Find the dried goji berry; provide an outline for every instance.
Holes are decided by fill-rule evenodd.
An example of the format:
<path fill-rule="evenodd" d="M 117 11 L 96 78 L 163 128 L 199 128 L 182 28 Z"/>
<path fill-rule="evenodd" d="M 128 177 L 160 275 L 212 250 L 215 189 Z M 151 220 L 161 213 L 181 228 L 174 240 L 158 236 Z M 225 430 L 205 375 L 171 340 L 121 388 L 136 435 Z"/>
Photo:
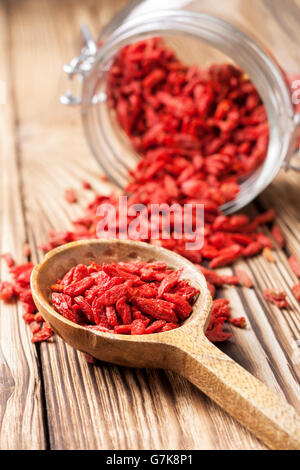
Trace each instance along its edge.
<path fill-rule="evenodd" d="M 221 254 L 216 257 L 209 263 L 209 268 L 214 268 L 226 266 L 233 263 L 240 255 L 242 251 L 241 248 L 239 252 L 240 253 L 236 252 L 232 251 L 232 252 L 229 251 L 223 254 Z"/>
<path fill-rule="evenodd" d="M 160 332 L 164 332 L 172 330 L 178 328 L 179 325 L 176 323 L 169 322 L 167 323 L 158 330 Z"/>
<path fill-rule="evenodd" d="M 246 257 L 250 257 L 255 255 L 262 251 L 263 247 L 263 246 L 260 242 L 256 241 L 255 242 L 251 242 L 248 246 L 243 249 L 243 256 Z"/>
<path fill-rule="evenodd" d="M 99 325 L 108 328 L 108 322 L 106 312 L 106 308 L 99 299 L 100 298 L 94 298 L 92 301 L 92 305 L 90 310 L 90 304 L 86 315 L 86 316 L 91 323 L 96 323 L 94 324 Z"/>
<path fill-rule="evenodd" d="M 94 283 L 94 278 L 88 276 L 78 281 L 76 281 L 69 285 L 64 288 L 64 293 L 73 297 L 77 296 L 83 293 L 87 288 L 91 287 Z"/>
<path fill-rule="evenodd" d="M 158 289 L 158 297 L 162 297 L 165 293 L 169 292 L 172 287 L 177 283 L 181 275 L 182 271 L 183 270 L 179 270 L 170 273 L 162 280 Z"/>
<path fill-rule="evenodd" d="M 85 358 L 88 363 L 95 365 L 97 363 L 97 359 L 90 355 L 86 353 L 84 353 Z"/>
<path fill-rule="evenodd" d="M 299 302 L 300 300 L 300 283 L 295 284 L 292 288 L 292 291 L 295 297 Z"/>
<path fill-rule="evenodd" d="M 274 209 L 271 209 L 255 217 L 254 221 L 259 225 L 264 224 L 266 224 L 274 220 L 276 213 Z"/>
<path fill-rule="evenodd" d="M 159 299 L 149 299 L 138 297 L 133 298 L 133 302 L 143 313 L 152 317 L 156 319 L 161 319 L 166 321 L 171 322 L 177 323 L 178 319 L 174 311 L 175 305 L 167 301 Z"/>
<path fill-rule="evenodd" d="M 131 324 L 125 325 L 121 324 L 123 325 L 118 325 L 114 327 L 114 333 L 121 334 L 131 334 Z"/>
<path fill-rule="evenodd" d="M 255 237 L 258 242 L 262 244 L 263 247 L 268 247 L 266 248 L 272 249 L 273 245 L 271 239 L 264 234 L 262 233 L 257 233 Z"/>
<path fill-rule="evenodd" d="M 39 323 L 35 321 L 31 322 L 30 323 L 30 328 L 33 335 L 39 331 L 41 330 L 41 326 L 40 323 Z"/>
<path fill-rule="evenodd" d="M 66 201 L 70 203 L 74 203 L 77 202 L 77 196 L 75 190 L 71 188 L 65 190 L 65 197 Z"/>
<path fill-rule="evenodd" d="M 29 244 L 27 243 L 26 242 L 23 246 L 23 254 L 25 258 L 26 256 L 26 258 L 30 256 L 31 252 L 31 249 Z"/>
<path fill-rule="evenodd" d="M 221 298 L 213 301 L 212 313 L 212 317 L 218 318 L 219 317 L 224 317 L 229 318 L 230 316 L 229 302 L 227 299 Z"/>
<path fill-rule="evenodd" d="M 85 181 L 87 180 L 82 180 L 82 187 L 85 189 L 91 189 L 92 187 L 90 183 L 91 182 Z"/>
<path fill-rule="evenodd" d="M 7 281 L 2 281 L 4 282 L 0 282 L 0 299 L 4 301 L 10 301 L 14 296 L 15 292 L 14 285 L 11 283 Z"/>
<path fill-rule="evenodd" d="M 247 325 L 245 317 L 240 317 L 236 318 L 230 318 L 229 321 L 233 325 L 243 329 L 246 328 Z"/>
<path fill-rule="evenodd" d="M 206 330 L 206 337 L 212 342 L 220 342 L 228 340 L 228 339 L 233 335 L 224 331 L 223 330 L 223 325 L 220 323 L 214 323 L 212 327 L 212 328 Z"/>
<path fill-rule="evenodd" d="M 285 246 L 285 239 L 279 227 L 275 225 L 272 228 L 272 235 L 273 237 L 276 241 L 278 245 L 282 248 Z"/>
<path fill-rule="evenodd" d="M 276 289 L 274 289 L 268 288 L 263 291 L 263 296 L 264 294 L 265 299 L 276 305 L 279 308 L 285 308 L 288 306 L 286 298 L 286 294 L 284 291 L 280 291 Z"/>
<path fill-rule="evenodd" d="M 78 323 L 79 319 L 78 314 L 74 313 L 74 312 L 71 307 L 72 307 L 72 299 L 68 295 L 61 293 L 57 293 L 53 292 L 51 298 L 52 304 L 55 309 L 62 315 L 69 320 Z"/>
<path fill-rule="evenodd" d="M 216 289 L 214 285 L 207 281 L 207 286 L 209 290 L 212 297 L 213 298 L 214 298 L 216 293 Z"/>
<path fill-rule="evenodd" d="M 164 293 L 164 299 L 171 303 L 172 303 L 176 306 L 174 308 L 175 312 L 181 320 L 183 320 L 189 316 L 192 310 L 192 306 L 190 305 L 188 301 L 181 296 L 175 293 L 176 294 L 170 293 Z"/>
<path fill-rule="evenodd" d="M 30 322 L 35 321 L 35 314 L 31 313 L 24 313 L 22 316 L 23 320 L 27 323 L 32 323 Z"/>
<path fill-rule="evenodd" d="M 123 324 L 130 324 L 132 319 L 130 306 L 129 305 L 126 301 L 126 296 L 122 296 L 124 297 L 119 297 L 119 298 L 116 302 L 116 309 L 120 316 L 122 320 Z"/>
<path fill-rule="evenodd" d="M 249 288 L 253 287 L 253 282 L 249 275 L 243 270 L 239 268 L 236 268 L 235 271 L 237 276 L 239 280 L 239 283 L 244 286 Z"/>
<path fill-rule="evenodd" d="M 95 314 L 93 309 L 91 305 L 87 302 L 83 296 L 78 296 L 74 297 L 74 300 L 79 307 L 84 316 L 86 317 L 89 322 L 94 323 L 95 321 Z M 98 321 L 98 317 L 96 315 L 96 317 Z M 78 319 L 77 322 L 78 324 Z"/>
<path fill-rule="evenodd" d="M 106 306 L 106 315 L 108 324 L 110 327 L 114 327 L 114 326 L 118 325 L 118 321 L 115 308 L 114 306 Z"/>
<path fill-rule="evenodd" d="M 104 305 L 108 305 L 107 306 L 116 304 L 118 300 L 122 297 L 127 297 L 128 291 L 128 285 L 124 284 L 122 285 L 117 285 L 112 287 L 99 297 L 99 301 Z"/>
<path fill-rule="evenodd" d="M 291 255 L 288 260 L 291 267 L 295 274 L 300 278 L 300 262 L 296 256 L 292 255 Z"/>
<path fill-rule="evenodd" d="M 8 267 L 10 268 L 14 266 L 15 265 L 15 261 L 11 254 L 9 253 L 5 253 L 0 256 L 5 260 L 5 261 Z"/>
<path fill-rule="evenodd" d="M 53 331 L 49 325 L 45 321 L 41 329 L 35 333 L 31 339 L 31 340 L 33 343 L 42 341 L 46 341 L 53 335 Z"/>
<path fill-rule="evenodd" d="M 131 326 L 131 334 L 134 335 L 139 335 L 144 334 L 146 329 L 143 321 L 139 319 L 137 319 L 133 321 L 130 326 Z"/>

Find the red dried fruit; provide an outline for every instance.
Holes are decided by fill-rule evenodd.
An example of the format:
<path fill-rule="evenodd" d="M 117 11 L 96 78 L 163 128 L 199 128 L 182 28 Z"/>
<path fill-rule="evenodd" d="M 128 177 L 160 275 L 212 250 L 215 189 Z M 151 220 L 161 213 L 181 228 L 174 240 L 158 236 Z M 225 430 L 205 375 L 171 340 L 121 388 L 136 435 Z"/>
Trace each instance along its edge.
<path fill-rule="evenodd" d="M 64 288 L 64 293 L 73 297 L 77 296 L 81 294 L 87 289 L 91 287 L 94 283 L 95 281 L 93 277 L 89 276 L 88 276 L 84 278 L 76 282 L 76 281 L 69 285 Z"/>
<path fill-rule="evenodd" d="M 300 262 L 296 256 L 292 255 L 291 255 L 288 260 L 291 267 L 294 273 L 300 278 Z"/>
<path fill-rule="evenodd" d="M 271 249 L 273 248 L 273 244 L 270 238 L 265 235 L 266 234 L 261 233 L 257 233 L 255 237 L 258 242 L 262 244 L 263 247 L 267 247 L 267 248 Z"/>
<path fill-rule="evenodd" d="M 106 306 L 106 313 L 107 321 L 109 326 L 113 327 L 117 325 L 118 325 L 118 321 L 115 308 L 114 306 Z"/>
<path fill-rule="evenodd" d="M 245 271 L 239 268 L 236 268 L 235 271 L 237 276 L 239 280 L 239 283 L 244 286 L 249 288 L 253 287 L 253 281 Z"/>
<path fill-rule="evenodd" d="M 82 187 L 85 189 L 92 189 L 92 187 L 90 183 L 91 182 L 85 181 L 87 180 L 82 180 Z"/>
<path fill-rule="evenodd" d="M 167 325 L 166 321 L 162 320 L 157 320 L 153 322 L 152 322 L 150 326 L 148 326 L 145 330 L 145 334 L 149 334 L 157 332 Z M 168 323 L 168 325 L 171 325 L 171 323 Z M 170 326 L 169 329 L 171 329 Z M 178 326 L 177 324 L 176 327 Z"/>
<path fill-rule="evenodd" d="M 134 335 L 140 335 L 146 333 L 145 329 L 146 331 L 145 325 L 143 321 L 139 319 L 135 319 L 131 324 L 131 334 Z"/>
<path fill-rule="evenodd" d="M 212 314 L 212 318 L 215 317 L 215 318 L 222 317 L 228 318 L 230 317 L 230 313 L 229 302 L 227 299 L 221 298 L 213 301 Z"/>
<path fill-rule="evenodd" d="M 74 283 L 81 280 L 90 274 L 88 269 L 86 265 L 82 264 L 78 264 L 75 268 L 72 275 L 72 282 L 74 282 Z"/>
<path fill-rule="evenodd" d="M 233 275 L 222 275 L 221 278 L 223 282 L 223 284 L 230 285 L 235 285 L 239 284 L 239 280 L 237 276 Z"/>
<path fill-rule="evenodd" d="M 240 246 L 238 245 L 234 245 L 239 247 L 238 250 L 232 249 L 233 250 L 227 249 L 229 250 L 225 253 L 219 255 L 212 260 L 209 265 L 210 268 L 214 268 L 226 266 L 233 263 L 241 254 L 242 250 Z"/>
<path fill-rule="evenodd" d="M 131 316 L 131 310 L 129 305 L 126 301 L 126 297 L 125 296 L 123 297 L 119 297 L 119 298 L 116 303 L 116 309 L 120 316 L 122 320 L 122 323 L 126 325 L 126 324 L 130 324 L 132 319 Z"/>
<path fill-rule="evenodd" d="M 63 293 L 64 292 L 65 286 L 61 284 L 53 284 L 55 285 L 51 285 L 50 288 L 53 292 L 59 292 Z"/>
<path fill-rule="evenodd" d="M 65 190 L 65 198 L 68 203 L 76 203 L 77 201 L 77 195 L 75 190 L 71 188 Z"/>
<path fill-rule="evenodd" d="M 295 297 L 299 302 L 300 300 L 300 283 L 295 284 L 292 288 L 292 291 Z"/>
<path fill-rule="evenodd" d="M 103 305 L 107 305 L 107 306 L 116 304 L 118 300 L 122 297 L 127 297 L 128 293 L 128 286 L 126 283 L 122 285 L 117 285 L 112 287 L 105 292 L 105 293 L 100 296 L 99 300 Z"/>
<path fill-rule="evenodd" d="M 162 280 L 158 289 L 158 297 L 162 297 L 166 293 L 170 291 L 176 284 L 181 276 L 182 270 L 177 270 L 179 271 L 174 271 L 169 274 Z"/>
<path fill-rule="evenodd" d="M 247 325 L 245 317 L 240 317 L 236 318 L 230 318 L 229 321 L 233 325 L 243 329 L 247 327 Z"/>
<path fill-rule="evenodd" d="M 284 308 L 288 307 L 287 301 L 286 298 L 286 294 L 284 291 L 280 291 L 276 289 L 274 289 L 268 288 L 263 291 L 263 296 L 264 294 L 265 299 L 276 305 L 279 308 Z"/>
<path fill-rule="evenodd" d="M 92 330 L 95 331 L 108 333 L 112 333 L 112 331 L 105 327 L 100 325 L 96 325 L 82 324 L 84 327 Z"/>
<path fill-rule="evenodd" d="M 97 359 L 90 355 L 86 353 L 84 353 L 84 356 L 87 362 L 93 365 L 97 364 Z"/>
<path fill-rule="evenodd" d="M 147 283 L 142 285 L 137 288 L 137 295 L 140 297 L 150 298 L 154 298 L 158 297 L 158 287 L 154 285 Z"/>
<path fill-rule="evenodd" d="M 23 253 L 24 257 L 28 258 L 29 257 L 31 253 L 31 249 L 29 244 L 27 243 L 26 242 L 23 246 Z"/>
<path fill-rule="evenodd" d="M 213 328 L 207 329 L 206 333 L 205 333 L 207 338 L 212 342 L 220 342 L 228 340 L 228 339 L 233 335 L 222 330 L 223 326 L 222 323 L 214 323 L 212 327 Z"/>
<path fill-rule="evenodd" d="M 37 321 L 34 321 L 30 322 L 30 328 L 33 335 L 39 331 L 41 330 L 41 326 L 40 323 L 36 322 Z"/>
<path fill-rule="evenodd" d="M 276 216 L 276 213 L 274 209 L 271 209 L 255 217 L 254 222 L 258 223 L 256 224 L 259 225 L 266 224 L 272 221 L 273 221 Z"/>
<path fill-rule="evenodd" d="M 87 307 L 87 312 L 86 317 L 91 323 L 95 323 L 97 325 L 104 326 L 102 327 L 108 328 L 108 322 L 106 312 L 106 308 L 101 302 L 98 297 L 89 302 L 92 302 L 92 306 L 90 308 L 90 304 L 88 301 L 89 307 Z"/>
<path fill-rule="evenodd" d="M 212 270 L 208 269 L 203 266 L 197 265 L 197 266 L 201 271 L 205 277 L 208 283 L 209 282 L 217 286 L 221 286 L 223 285 L 223 281 L 222 276 L 219 275 L 219 274 Z"/>
<path fill-rule="evenodd" d="M 36 322 L 41 324 L 42 329 L 34 334 L 33 338 L 33 342 L 47 340 L 52 335 L 52 331 L 49 325 L 43 329 L 44 321 L 43 317 L 38 313 L 31 294 L 30 285 L 30 280 L 33 264 L 29 263 L 22 264 L 18 266 L 12 265 L 11 255 L 7 260 L 11 266 L 10 268 L 10 272 L 13 278 L 13 282 L 9 283 L 5 282 L 0 284 L 0 298 L 3 300 L 10 300 L 14 296 L 20 299 L 23 309 L 23 320 L 28 323 Z"/>
<path fill-rule="evenodd" d="M 142 313 L 146 315 L 156 319 L 160 319 L 164 320 L 168 322 L 172 322 L 177 323 L 178 319 L 174 311 L 175 305 L 172 303 L 159 299 L 148 299 L 140 297 L 136 297 L 132 300 L 134 305 L 135 305 L 140 309 Z"/>
<path fill-rule="evenodd" d="M 27 323 L 32 323 L 30 322 L 35 321 L 35 314 L 31 313 L 24 313 L 22 316 L 23 320 Z"/>
<path fill-rule="evenodd" d="M 285 245 L 285 239 L 279 227 L 275 225 L 272 228 L 272 235 L 273 237 L 276 241 L 279 246 L 279 247 L 283 248 Z"/>
<path fill-rule="evenodd" d="M 72 299 L 68 295 L 61 293 L 52 293 L 51 299 L 53 307 L 62 315 L 69 320 L 74 322 L 77 323 L 79 322 L 79 318 L 77 313 L 72 310 Z"/>
<path fill-rule="evenodd" d="M 43 341 L 47 341 L 53 334 L 53 332 L 51 328 L 47 323 L 45 321 L 42 327 L 39 331 L 35 333 L 31 339 L 31 340 L 33 343 Z"/>
<path fill-rule="evenodd" d="M 188 301 L 181 296 L 175 293 L 176 294 L 170 293 L 165 293 L 164 295 L 164 299 L 171 303 L 175 305 L 174 311 L 175 310 L 176 315 L 182 320 L 186 318 L 191 314 L 192 308 Z"/>
<path fill-rule="evenodd" d="M 216 293 L 216 289 L 214 285 L 207 281 L 207 286 L 209 290 L 212 297 L 213 298 L 214 298 Z"/>
<path fill-rule="evenodd" d="M 34 320 L 38 322 L 43 322 L 45 321 L 42 315 L 38 312 L 34 315 Z"/>
<path fill-rule="evenodd" d="M 15 265 L 15 261 L 10 253 L 5 253 L 0 256 L 5 260 L 5 261 L 8 267 L 10 268 Z"/>
<path fill-rule="evenodd" d="M 175 329 L 179 327 L 179 324 L 170 322 L 168 323 L 167 323 L 157 331 L 160 332 L 164 332 L 169 331 Z"/>
<path fill-rule="evenodd" d="M 14 286 L 12 283 L 5 281 L 1 282 L 0 283 L 0 299 L 7 302 L 8 301 L 9 301 L 14 297 L 15 291 Z"/>
<path fill-rule="evenodd" d="M 81 296 L 74 297 L 74 299 L 76 303 L 80 308 L 80 310 L 89 322 L 94 323 L 95 321 L 95 313 L 91 305 Z M 78 311 L 76 308 L 76 312 L 78 313 Z M 79 321 L 77 320 L 76 322 L 78 323 Z"/>
<path fill-rule="evenodd" d="M 192 310 L 192 305 L 199 291 L 193 287 L 185 280 L 179 280 L 183 270 L 173 271 L 167 268 L 166 264 L 161 262 L 151 263 L 134 262 L 107 264 L 99 265 L 91 261 L 90 266 L 78 265 L 70 270 L 64 277 L 62 281 L 58 279 L 56 284 L 52 286 L 52 304 L 57 311 L 70 320 L 97 331 L 110 332 L 121 334 L 148 334 L 152 332 L 167 331 L 177 327 L 179 323 L 189 316 Z M 142 281 L 139 276 L 150 279 Z M 74 295 L 79 292 L 83 295 Z M 84 275 L 83 279 L 79 279 Z"/>
<path fill-rule="evenodd" d="M 243 256 L 246 257 L 250 257 L 255 255 L 259 253 L 263 249 L 263 245 L 260 242 L 256 241 L 255 242 L 251 242 L 243 251 Z"/>
<path fill-rule="evenodd" d="M 114 333 L 121 334 L 131 334 L 131 325 L 118 325 L 114 327 Z"/>

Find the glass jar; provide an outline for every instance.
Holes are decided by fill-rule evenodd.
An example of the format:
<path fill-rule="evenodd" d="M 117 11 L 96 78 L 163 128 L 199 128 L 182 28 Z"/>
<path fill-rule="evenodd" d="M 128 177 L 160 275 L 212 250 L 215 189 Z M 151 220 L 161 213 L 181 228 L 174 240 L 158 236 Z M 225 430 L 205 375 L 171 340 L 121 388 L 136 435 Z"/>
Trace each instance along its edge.
<path fill-rule="evenodd" d="M 92 39 L 86 27 L 81 27 L 85 43 L 80 56 L 72 60 L 64 69 L 71 76 L 77 74 L 82 81 L 82 93 L 80 98 L 75 97 L 70 91 L 63 95 L 61 101 L 66 104 L 80 104 L 84 127 L 89 144 L 93 153 L 109 179 L 120 187 L 124 187 L 128 181 L 128 172 L 136 166 L 139 156 L 133 149 L 129 140 L 117 123 L 108 105 L 106 89 L 108 73 L 114 57 L 121 47 L 149 37 L 160 36 L 174 49 L 179 59 L 188 64 L 197 64 L 204 67 L 213 62 L 230 62 L 238 65 L 250 78 L 257 89 L 266 108 L 270 129 L 269 143 L 267 155 L 262 165 L 240 183 L 240 193 L 235 199 L 226 203 L 221 209 L 226 213 L 231 213 L 241 208 L 254 199 L 274 178 L 282 166 L 289 167 L 300 125 L 300 114 L 296 113 L 286 76 L 299 72 L 300 53 L 295 46 L 293 38 L 296 42 L 296 25 L 292 23 L 300 12 L 300 2 L 289 0 L 279 14 L 279 0 L 253 0 L 247 3 L 243 0 L 208 1 L 162 0 L 146 0 L 132 2 L 123 10 L 102 30 L 96 44 Z M 292 168 L 299 169 L 295 163 Z"/>

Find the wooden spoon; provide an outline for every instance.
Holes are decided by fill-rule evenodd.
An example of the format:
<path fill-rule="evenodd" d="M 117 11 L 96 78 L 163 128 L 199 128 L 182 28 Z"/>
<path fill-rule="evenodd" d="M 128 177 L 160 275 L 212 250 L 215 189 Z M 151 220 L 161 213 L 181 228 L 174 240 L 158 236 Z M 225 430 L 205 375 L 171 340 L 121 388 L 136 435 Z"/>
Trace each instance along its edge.
<path fill-rule="evenodd" d="M 184 258 L 172 252 L 146 243 L 116 240 L 86 240 L 67 244 L 48 253 L 42 263 L 33 269 L 31 284 L 34 301 L 42 315 L 50 324 L 54 331 L 72 346 L 101 360 L 125 366 L 160 368 L 175 371 L 188 379 L 271 448 L 276 449 L 300 449 L 300 419 L 293 407 L 273 393 L 262 383 L 223 353 L 206 338 L 204 333 L 209 321 L 212 302 L 204 277 L 194 265 Z M 183 268 L 182 278 L 188 279 L 201 292 L 194 306 L 192 314 L 180 328 L 167 332 L 145 335 L 122 335 L 98 332 L 85 328 L 66 319 L 53 309 L 49 301 L 50 287 L 72 267 L 79 263 L 88 264 L 92 260 L 100 263 L 105 262 L 131 261 L 139 259 L 146 262 L 163 261 L 171 268 Z"/>

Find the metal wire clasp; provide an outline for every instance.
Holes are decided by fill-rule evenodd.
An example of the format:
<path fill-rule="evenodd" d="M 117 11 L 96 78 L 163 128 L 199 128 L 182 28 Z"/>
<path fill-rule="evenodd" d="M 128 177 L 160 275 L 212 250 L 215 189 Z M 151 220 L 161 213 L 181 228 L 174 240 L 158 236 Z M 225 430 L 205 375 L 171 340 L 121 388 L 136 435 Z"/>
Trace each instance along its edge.
<path fill-rule="evenodd" d="M 81 39 L 83 46 L 80 55 L 72 59 L 70 63 L 63 66 L 63 71 L 67 74 L 69 79 L 71 79 L 75 76 L 77 76 L 81 82 L 83 77 L 89 73 L 94 63 L 97 50 L 97 46 L 92 37 L 88 27 L 85 25 L 81 25 Z M 67 90 L 60 98 L 61 103 L 67 105 L 76 105 L 81 103 L 81 97 L 75 96 L 71 90 Z"/>

